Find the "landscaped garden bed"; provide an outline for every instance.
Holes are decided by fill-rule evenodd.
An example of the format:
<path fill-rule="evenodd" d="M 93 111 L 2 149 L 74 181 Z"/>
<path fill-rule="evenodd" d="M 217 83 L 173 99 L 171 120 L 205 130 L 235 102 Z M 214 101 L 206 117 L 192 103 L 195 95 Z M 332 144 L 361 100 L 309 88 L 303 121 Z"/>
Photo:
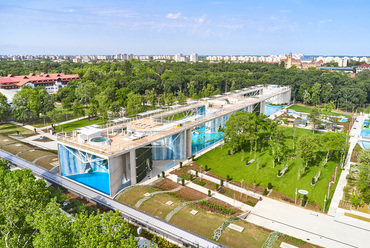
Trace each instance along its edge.
<path fill-rule="evenodd" d="M 164 191 L 171 190 L 176 188 L 180 186 L 180 184 L 176 183 L 171 180 L 167 178 L 164 179 L 156 183 L 153 187 L 157 188 Z"/>
<path fill-rule="evenodd" d="M 207 195 L 193 189 L 187 187 L 183 187 L 181 190 L 173 192 L 167 193 L 165 193 L 174 196 L 181 201 L 185 202 L 188 201 L 200 200 L 206 198 L 207 196 Z"/>
<path fill-rule="evenodd" d="M 192 205 L 196 206 L 208 212 L 216 213 L 227 216 L 237 216 L 243 213 L 242 211 L 237 208 L 236 208 L 229 204 L 215 198 L 211 198 L 207 201 L 203 201 L 198 203 L 193 203 Z"/>

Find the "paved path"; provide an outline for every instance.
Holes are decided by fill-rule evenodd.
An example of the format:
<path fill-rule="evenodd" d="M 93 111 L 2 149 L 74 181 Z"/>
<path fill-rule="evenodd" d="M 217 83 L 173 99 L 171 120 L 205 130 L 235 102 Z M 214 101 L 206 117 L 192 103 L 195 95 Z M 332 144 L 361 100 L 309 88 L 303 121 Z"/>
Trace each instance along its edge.
<path fill-rule="evenodd" d="M 358 116 L 356 120 L 359 122 L 355 121 L 353 126 L 349 133 L 350 135 L 350 139 L 349 141 L 350 145 L 346 161 L 345 162 L 344 169 L 342 172 L 337 185 L 335 192 L 331 201 L 330 207 L 327 215 L 334 216 L 337 214 L 340 216 L 343 213 L 344 209 L 340 209 L 339 206 L 340 200 L 342 199 L 343 195 L 343 189 L 347 182 L 346 178 L 349 173 L 350 168 L 351 164 L 350 160 L 352 155 L 353 150 L 358 141 L 359 136 L 361 132 L 361 130 L 362 124 L 364 120 L 364 116 Z"/>
<path fill-rule="evenodd" d="M 251 214 L 247 217 L 247 221 L 269 229 L 278 231 L 303 240 L 325 247 L 341 248 L 344 247 L 369 247 L 370 237 L 370 231 L 365 229 L 339 222 L 333 217 L 323 214 L 311 211 L 292 205 L 271 199 L 265 197 L 261 202 L 254 207 Z M 364 222 L 368 226 L 370 230 L 370 223 Z"/>
<path fill-rule="evenodd" d="M 176 188 L 171 190 L 165 191 L 161 191 L 150 193 L 150 195 L 143 198 L 138 201 L 135 205 L 136 208 L 139 208 L 141 204 L 145 201 L 149 199 L 153 196 L 157 194 L 166 193 L 175 192 L 180 190 L 184 187 L 182 186 L 180 186 Z"/>
<path fill-rule="evenodd" d="M 27 161 L 22 159 L 0 149 L 0 157 L 7 160 L 21 168 L 28 168 L 32 170 L 35 175 L 68 189 L 75 193 L 102 205 L 114 210 L 119 210 L 125 218 L 125 219 L 157 231 L 159 235 L 179 243 L 184 244 L 182 243 L 190 244 L 195 247 L 225 247 L 215 242 L 169 223 L 120 202 L 116 201 L 105 195 L 82 185 L 76 182 L 52 173 Z"/>

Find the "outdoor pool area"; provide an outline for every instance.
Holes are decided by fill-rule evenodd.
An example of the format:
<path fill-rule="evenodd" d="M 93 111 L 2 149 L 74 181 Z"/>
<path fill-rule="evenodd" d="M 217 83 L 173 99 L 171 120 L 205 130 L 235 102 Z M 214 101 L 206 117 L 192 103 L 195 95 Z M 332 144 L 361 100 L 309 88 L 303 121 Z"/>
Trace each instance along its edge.
<path fill-rule="evenodd" d="M 361 130 L 360 136 L 364 138 L 369 138 L 370 140 L 370 130 L 366 130 L 365 129 Z"/>
<path fill-rule="evenodd" d="M 363 148 L 365 149 L 369 149 L 370 147 L 370 142 L 366 141 L 362 141 Z"/>
<path fill-rule="evenodd" d="M 347 122 L 348 120 L 349 119 L 344 117 L 339 121 L 342 122 Z"/>
<path fill-rule="evenodd" d="M 268 104 L 265 104 L 265 109 L 264 114 L 268 116 L 276 112 L 284 107 L 284 105 L 277 106 L 273 106 Z"/>
<path fill-rule="evenodd" d="M 108 137 L 100 136 L 98 137 L 94 137 L 89 140 L 89 144 L 96 146 L 99 145 L 109 145 L 110 143 L 110 139 Z"/>
<path fill-rule="evenodd" d="M 88 173 L 78 174 L 66 176 L 68 178 L 92 188 L 101 192 L 105 194 L 110 195 L 109 180 L 109 173 L 99 172 L 91 172 L 93 173 Z"/>

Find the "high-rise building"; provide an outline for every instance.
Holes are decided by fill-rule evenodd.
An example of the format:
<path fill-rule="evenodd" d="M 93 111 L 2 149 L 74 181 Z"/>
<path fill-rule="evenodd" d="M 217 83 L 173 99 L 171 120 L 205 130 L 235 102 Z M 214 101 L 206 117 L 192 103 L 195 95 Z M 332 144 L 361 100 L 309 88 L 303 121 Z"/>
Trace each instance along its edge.
<path fill-rule="evenodd" d="M 198 54 L 196 53 L 194 53 L 190 55 L 190 62 L 197 62 L 198 60 Z"/>

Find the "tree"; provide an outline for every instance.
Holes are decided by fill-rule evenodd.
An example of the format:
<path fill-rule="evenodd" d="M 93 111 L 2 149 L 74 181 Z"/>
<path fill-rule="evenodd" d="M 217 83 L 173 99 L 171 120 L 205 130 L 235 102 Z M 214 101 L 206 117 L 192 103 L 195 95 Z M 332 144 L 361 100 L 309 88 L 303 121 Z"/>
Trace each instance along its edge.
<path fill-rule="evenodd" d="M 315 83 L 312 88 L 312 96 L 311 100 L 313 105 L 315 106 L 321 102 L 321 84 L 317 83 Z"/>
<path fill-rule="evenodd" d="M 320 116 L 320 114 L 318 108 L 314 107 L 309 115 L 308 118 L 312 124 L 313 128 L 312 126 L 313 133 L 314 133 L 316 126 L 321 122 L 319 118 Z"/>
<path fill-rule="evenodd" d="M 299 151 L 301 156 L 306 163 L 306 168 L 308 164 L 308 163 L 312 161 L 316 158 L 316 147 L 317 149 L 316 140 L 314 137 L 307 135 L 302 135 L 298 140 L 297 145 L 298 151 Z"/>
<path fill-rule="evenodd" d="M 30 169 L 28 169 L 9 171 L 0 166 L 0 239 L 0 247 L 31 247 L 33 237 L 37 231 L 30 224 L 31 220 L 37 211 L 44 211 L 45 208 L 50 199 L 50 193 L 43 180 L 36 180 Z"/>
<path fill-rule="evenodd" d="M 321 135 L 320 136 L 320 142 L 323 148 L 327 150 L 327 152 L 325 160 L 325 164 L 326 164 L 328 160 L 330 155 L 330 151 L 342 149 L 344 144 L 346 143 L 346 134 L 343 130 L 342 132 L 335 132 L 337 133 L 331 132 L 326 132 Z"/>
<path fill-rule="evenodd" d="M 132 92 L 131 91 L 128 95 L 128 100 L 126 110 L 127 115 L 130 116 L 134 115 L 141 112 L 142 108 L 141 102 L 141 98 L 140 95 L 136 94 Z"/>
<path fill-rule="evenodd" d="M 10 115 L 10 105 L 7 100 L 6 96 L 4 96 L 1 92 L 0 94 L 0 120 L 2 124 L 4 120 L 6 120 Z"/>
<path fill-rule="evenodd" d="M 305 92 L 304 90 L 303 104 L 308 105 L 311 101 L 310 93 L 306 90 Z"/>
<path fill-rule="evenodd" d="M 79 102 L 78 101 L 74 103 L 72 107 L 73 114 L 75 117 L 82 116 L 85 114 L 84 106 Z"/>
<path fill-rule="evenodd" d="M 53 121 L 57 123 L 61 122 L 64 118 L 64 116 L 63 112 L 60 108 L 56 108 L 51 111 L 47 112 L 47 114 L 46 115 Z"/>

